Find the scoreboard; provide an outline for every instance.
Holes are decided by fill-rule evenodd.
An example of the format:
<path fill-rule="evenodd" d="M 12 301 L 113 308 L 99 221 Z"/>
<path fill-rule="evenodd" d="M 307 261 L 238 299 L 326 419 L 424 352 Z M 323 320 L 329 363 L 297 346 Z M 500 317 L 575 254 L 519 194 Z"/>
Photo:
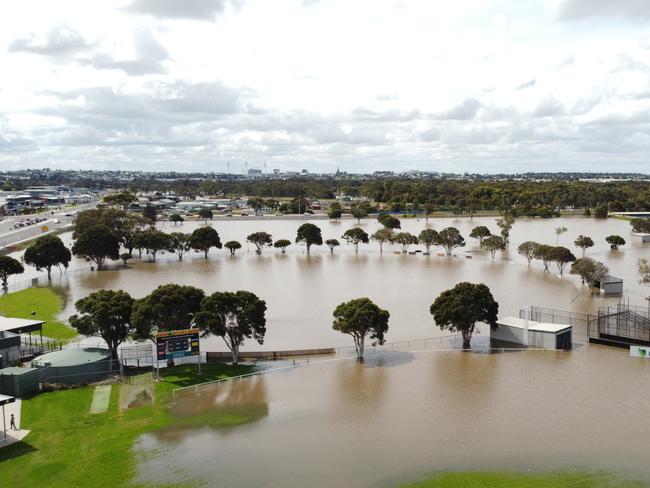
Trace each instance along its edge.
<path fill-rule="evenodd" d="M 182 357 L 199 355 L 199 330 L 195 328 L 181 330 L 165 331 L 160 332 L 156 335 L 157 353 L 157 359 L 160 360 L 172 359 Z"/>

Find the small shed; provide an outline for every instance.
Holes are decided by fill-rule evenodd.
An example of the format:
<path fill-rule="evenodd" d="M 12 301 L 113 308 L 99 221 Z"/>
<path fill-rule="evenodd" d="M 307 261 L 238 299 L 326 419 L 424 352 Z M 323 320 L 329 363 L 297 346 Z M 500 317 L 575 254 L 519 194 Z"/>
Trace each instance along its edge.
<path fill-rule="evenodd" d="M 609 275 L 606 275 L 600 282 L 599 286 L 601 294 L 607 295 L 614 294 L 623 294 L 623 279 Z"/>
<path fill-rule="evenodd" d="M 556 324 L 539 322 L 515 317 L 505 317 L 497 321 L 498 329 L 490 331 L 490 339 L 495 341 L 527 347 L 532 347 L 546 349 L 570 349 L 572 346 L 572 326 L 564 324 Z"/>
<path fill-rule="evenodd" d="M 636 233 L 633 235 L 640 237 L 642 243 L 650 243 L 650 233 Z"/>

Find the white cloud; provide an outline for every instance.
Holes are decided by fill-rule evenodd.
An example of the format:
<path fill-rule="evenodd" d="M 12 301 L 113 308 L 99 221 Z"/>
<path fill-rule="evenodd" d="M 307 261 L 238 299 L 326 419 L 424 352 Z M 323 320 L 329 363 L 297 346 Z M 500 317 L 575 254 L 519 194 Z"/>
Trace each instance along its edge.
<path fill-rule="evenodd" d="M 0 95 L 0 166 L 9 167 L 72 165 L 153 169 L 204 169 L 235 161 L 264 162 L 282 168 L 373 170 L 381 168 L 486 171 L 588 168 L 644 169 L 650 154 L 648 137 L 650 51 L 645 20 L 648 2 L 589 0 L 471 0 L 442 5 L 431 2 L 395 2 L 391 0 L 277 0 L 270 2 L 263 0 L 125 0 L 90 5 L 86 0 L 59 0 L 55 4 L 24 0 L 6 7 L 0 22 L 0 64 L 4 68 Z"/>

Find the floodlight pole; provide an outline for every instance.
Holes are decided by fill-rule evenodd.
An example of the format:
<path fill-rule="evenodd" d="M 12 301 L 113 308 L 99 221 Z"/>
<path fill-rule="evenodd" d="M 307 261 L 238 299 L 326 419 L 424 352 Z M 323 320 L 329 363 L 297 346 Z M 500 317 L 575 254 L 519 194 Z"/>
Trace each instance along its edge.
<path fill-rule="evenodd" d="M 4 404 L 2 405 L 3 417 L 4 436 L 4 440 L 6 441 L 7 437 L 6 418 L 5 410 L 5 406 Z"/>

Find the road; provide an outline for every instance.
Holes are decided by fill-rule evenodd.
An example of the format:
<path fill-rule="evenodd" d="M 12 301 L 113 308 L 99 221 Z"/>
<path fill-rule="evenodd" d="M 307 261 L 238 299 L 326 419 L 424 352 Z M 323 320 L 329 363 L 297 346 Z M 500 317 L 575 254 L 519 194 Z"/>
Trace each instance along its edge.
<path fill-rule="evenodd" d="M 24 215 L 7 217 L 0 222 L 0 251 L 4 248 L 10 247 L 29 240 L 34 239 L 43 234 L 64 229 L 72 224 L 76 212 L 92 208 L 96 205 L 96 201 L 88 204 L 84 204 L 59 210 L 51 210 L 26 216 Z M 12 228 L 16 222 L 26 219 L 35 217 L 45 218 L 45 221 L 16 229 Z M 48 227 L 47 231 L 43 231 L 43 226 Z"/>

